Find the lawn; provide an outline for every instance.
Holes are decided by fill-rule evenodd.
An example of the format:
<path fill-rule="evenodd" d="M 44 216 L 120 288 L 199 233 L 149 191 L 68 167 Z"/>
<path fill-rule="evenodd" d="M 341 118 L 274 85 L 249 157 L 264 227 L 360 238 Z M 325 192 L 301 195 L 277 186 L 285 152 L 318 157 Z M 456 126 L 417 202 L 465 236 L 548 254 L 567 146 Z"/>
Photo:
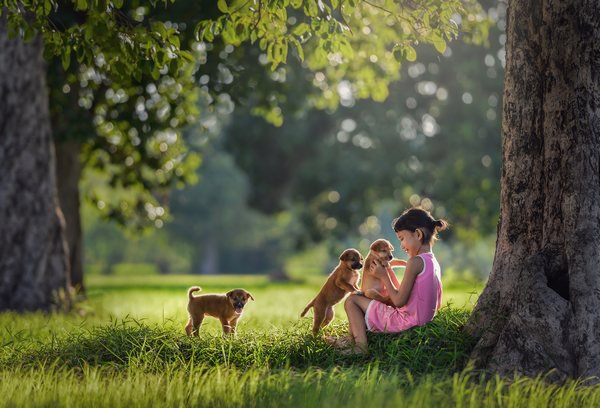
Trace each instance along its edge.
<path fill-rule="evenodd" d="M 432 323 L 399 335 L 370 335 L 370 355 L 366 357 L 344 356 L 310 334 L 311 317 L 300 319 L 299 313 L 320 287 L 324 277 L 313 277 L 302 283 L 272 283 L 263 276 L 89 276 L 88 299 L 68 315 L 19 314 L 0 313 L 0 384 L 1 406 L 94 406 L 105 407 L 177 406 L 278 407 L 365 406 L 592 406 L 600 404 L 600 388 L 584 387 L 575 382 L 559 386 L 547 384 L 541 379 L 503 379 L 478 373 L 464 367 L 471 342 L 461 331 L 481 286 L 445 284 L 444 307 Z M 201 285 L 205 292 L 223 292 L 235 287 L 245 287 L 257 300 L 248 304 L 235 338 L 221 336 L 219 322 L 206 318 L 200 338 L 188 338 L 183 331 L 186 320 L 186 289 L 193 285 Z M 341 303 L 336 310 L 336 318 L 326 333 L 340 335 L 346 331 L 347 324 Z"/>

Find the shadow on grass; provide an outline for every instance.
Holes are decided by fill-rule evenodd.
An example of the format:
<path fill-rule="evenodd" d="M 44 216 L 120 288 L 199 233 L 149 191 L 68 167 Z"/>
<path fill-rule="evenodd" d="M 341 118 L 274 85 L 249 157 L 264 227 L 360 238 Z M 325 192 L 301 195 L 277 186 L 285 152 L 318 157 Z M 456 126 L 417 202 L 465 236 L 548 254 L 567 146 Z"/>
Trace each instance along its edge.
<path fill-rule="evenodd" d="M 69 334 L 63 338 L 44 343 L 32 344 L 9 355 L 4 354 L 3 365 L 17 367 L 55 365 L 72 368 L 91 366 L 109 366 L 121 371 L 133 368 L 154 372 L 160 372 L 170 367 L 227 366 L 244 370 L 254 368 L 285 369 L 304 369 L 309 367 L 326 369 L 337 367 L 376 365 L 379 370 L 399 372 L 407 370 L 416 376 L 427 374 L 450 374 L 462 369 L 472 345 L 471 341 L 461 330 L 468 317 L 469 312 L 445 307 L 430 324 L 398 334 L 369 334 L 370 352 L 368 356 L 344 355 L 324 342 L 322 338 L 310 336 L 309 321 L 303 321 L 292 327 L 284 330 L 275 328 L 268 331 L 250 331 L 238 334 L 235 338 L 203 334 L 198 338 L 192 338 L 182 335 L 180 327 L 166 325 L 152 326 L 133 320 L 115 321 L 111 324 Z M 345 324 L 341 324 L 326 328 L 329 334 L 344 336 L 346 329 Z"/>

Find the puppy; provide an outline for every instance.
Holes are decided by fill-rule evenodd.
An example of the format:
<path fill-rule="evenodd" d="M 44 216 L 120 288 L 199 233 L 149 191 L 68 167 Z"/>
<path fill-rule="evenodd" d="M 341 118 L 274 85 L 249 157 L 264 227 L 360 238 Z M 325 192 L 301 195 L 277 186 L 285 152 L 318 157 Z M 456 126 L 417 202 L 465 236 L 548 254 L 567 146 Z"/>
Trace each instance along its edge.
<path fill-rule="evenodd" d="M 189 319 L 185 328 L 186 334 L 198 336 L 200 327 L 206 315 L 214 317 L 220 320 L 224 334 L 235 334 L 238 320 L 241 316 L 244 307 L 249 299 L 255 300 L 250 293 L 243 289 L 235 289 L 230 291 L 225 294 L 209 294 L 194 296 L 193 293 L 202 289 L 198 287 L 191 287 L 188 291 L 188 296 L 189 300 L 187 309 L 189 313 Z"/>
<path fill-rule="evenodd" d="M 368 298 L 380 301 L 387 304 L 391 304 L 392 303 L 387 290 L 385 286 L 381 280 L 374 276 L 370 269 L 374 259 L 379 259 L 383 261 L 388 262 L 393 259 L 392 253 L 394 249 L 393 245 L 388 240 L 382 239 L 377 239 L 371 244 L 369 252 L 365 260 L 362 275 L 361 292 Z"/>
<path fill-rule="evenodd" d="M 348 292 L 355 292 L 359 291 L 358 282 L 360 275 L 358 271 L 362 266 L 363 256 L 355 249 L 351 248 L 344 251 L 339 258 L 340 262 L 332 272 L 318 294 L 305 308 L 301 314 L 302 318 L 312 306 L 314 310 L 313 334 L 316 336 L 320 329 L 328 325 L 334 319 L 334 311 L 333 306 L 343 299 Z"/>

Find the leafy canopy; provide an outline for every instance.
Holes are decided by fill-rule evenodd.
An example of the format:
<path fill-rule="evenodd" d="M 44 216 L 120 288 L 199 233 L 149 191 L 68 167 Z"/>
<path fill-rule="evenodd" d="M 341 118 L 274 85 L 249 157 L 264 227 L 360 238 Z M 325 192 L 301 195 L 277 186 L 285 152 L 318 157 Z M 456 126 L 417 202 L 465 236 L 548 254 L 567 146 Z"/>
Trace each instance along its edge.
<path fill-rule="evenodd" d="M 17 1 L 2 0 L 0 12 L 6 14 L 11 34 L 30 40 L 37 34 L 41 34 L 47 58 L 58 62 L 68 72 L 64 81 L 77 95 L 76 103 L 92 112 L 93 132 L 83 131 L 93 135 L 85 148 L 88 164 L 101 170 L 108 178 L 108 185 L 114 193 L 93 191 L 87 194 L 107 216 L 121 223 L 142 221 L 132 215 L 140 213 L 150 220 L 160 218 L 164 211 L 152 196 L 153 189 L 167 187 L 174 181 L 187 182 L 199 159 L 187 153 L 179 131 L 197 115 L 193 88 L 198 78 L 211 69 L 199 55 L 198 50 L 233 48 L 228 59 L 257 45 L 266 63 L 258 69 L 274 70 L 286 63 L 290 52 L 299 58 L 303 70 L 311 73 L 312 92 L 306 92 L 316 108 L 336 109 L 344 89 L 356 98 L 372 98 L 380 102 L 387 97 L 389 83 L 399 77 L 401 61 L 415 61 L 418 44 L 431 44 L 440 54 L 445 52 L 447 43 L 463 32 L 474 42 L 486 39 L 488 26 L 478 3 L 472 0 L 401 0 L 329 0 L 243 0 L 191 3 L 170 0 L 132 1 L 81 0 L 69 1 Z M 254 111 L 279 126 L 282 122 L 281 103 L 271 85 L 266 93 L 238 84 L 237 93 L 261 94 Z M 242 58 L 233 63 L 241 66 L 229 71 L 239 77 L 251 69 L 252 58 Z M 191 11 L 186 15 L 169 12 L 182 4 Z M 141 190 L 142 199 L 130 198 L 134 185 Z M 188 41 L 190 27 L 195 27 L 195 41 Z M 102 198 L 113 195 L 113 202 Z"/>
<path fill-rule="evenodd" d="M 216 18 L 199 21 L 196 27 L 197 39 L 212 43 L 219 35 L 226 44 L 237 46 L 244 42 L 256 43 L 265 53 L 272 69 L 287 62 L 290 49 L 303 61 L 310 70 L 320 73 L 315 79 L 322 91 L 323 96 L 321 107 L 335 108 L 340 100 L 335 88 L 343 81 L 350 81 L 357 98 L 372 98 L 377 101 L 384 100 L 388 94 L 388 84 L 399 77 L 399 66 L 402 61 L 415 61 L 417 57 L 415 46 L 424 43 L 433 45 L 439 53 L 444 53 L 448 42 L 456 38 L 459 33 L 459 20 L 463 25 L 462 30 L 467 33 L 471 40 L 481 42 L 486 38 L 489 24 L 485 24 L 479 4 L 474 1 L 449 0 L 445 1 L 433 0 L 361 0 L 281 0 L 277 1 L 255 0 L 218 0 L 218 7 L 222 14 Z"/>
<path fill-rule="evenodd" d="M 352 82 L 357 97 L 384 100 L 388 93 L 387 85 L 399 75 L 399 63 L 405 60 L 413 61 L 417 58 L 415 46 L 422 43 L 432 44 L 441 54 L 446 50 L 446 44 L 459 35 L 459 25 L 472 41 L 483 41 L 487 36 L 488 25 L 484 23 L 480 5 L 474 0 L 259 0 L 217 0 L 218 11 L 192 16 L 196 21 L 197 40 L 207 43 L 221 41 L 236 47 L 245 42 L 256 43 L 265 52 L 272 69 L 287 61 L 290 48 L 310 69 L 322 73 L 316 79 L 323 93 L 322 107 L 336 107 L 339 100 L 335 88 L 343 79 Z M 74 9 L 85 16 L 84 22 L 64 29 L 56 25 L 51 16 L 59 10 L 59 2 L 51 0 L 19 2 L 4 0 L 12 33 L 30 38 L 37 32 L 42 33 L 47 53 L 61 57 L 64 68 L 69 66 L 72 53 L 79 63 L 93 63 L 98 51 L 102 52 L 107 70 L 117 76 L 141 78 L 146 73 L 157 79 L 162 71 L 180 69 L 193 59 L 192 53 L 183 46 L 177 26 L 168 21 L 144 19 L 144 7 L 128 7 L 129 14 L 121 10 L 125 5 L 123 0 L 76 0 L 72 2 Z M 151 8 L 168 7 L 173 0 L 150 0 Z"/>

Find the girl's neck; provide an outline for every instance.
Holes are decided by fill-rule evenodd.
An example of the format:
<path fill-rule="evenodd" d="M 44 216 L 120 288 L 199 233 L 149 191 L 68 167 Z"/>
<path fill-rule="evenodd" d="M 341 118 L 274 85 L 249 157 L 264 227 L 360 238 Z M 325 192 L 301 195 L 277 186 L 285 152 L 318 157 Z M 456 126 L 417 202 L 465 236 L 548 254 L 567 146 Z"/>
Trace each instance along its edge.
<path fill-rule="evenodd" d="M 423 254 L 431 252 L 431 245 L 427 244 L 428 245 L 421 245 L 421 246 L 417 252 L 417 255 Z"/>

